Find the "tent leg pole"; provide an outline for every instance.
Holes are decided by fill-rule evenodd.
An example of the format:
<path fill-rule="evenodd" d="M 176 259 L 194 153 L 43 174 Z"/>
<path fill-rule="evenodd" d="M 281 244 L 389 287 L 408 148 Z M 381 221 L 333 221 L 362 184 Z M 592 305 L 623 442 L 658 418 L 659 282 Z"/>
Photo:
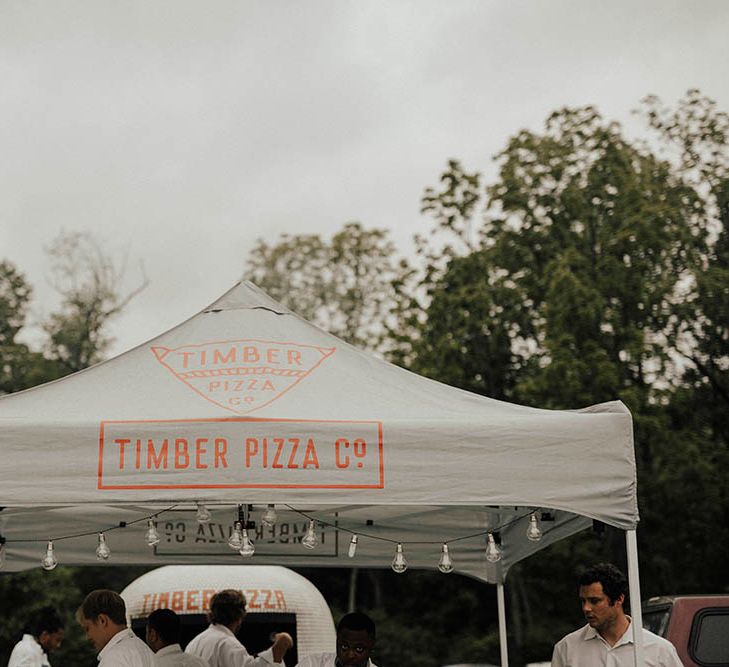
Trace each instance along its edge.
<path fill-rule="evenodd" d="M 499 633 L 500 645 L 501 667 L 508 667 L 508 657 L 507 640 L 506 623 L 505 604 L 504 587 L 503 583 L 497 583 L 497 599 L 498 613 Z"/>
<path fill-rule="evenodd" d="M 626 530 L 626 544 L 628 568 L 628 574 L 630 605 L 632 621 L 634 642 L 634 659 L 636 667 L 644 667 L 644 656 L 643 645 L 641 596 L 640 589 L 639 572 L 636 530 Z"/>

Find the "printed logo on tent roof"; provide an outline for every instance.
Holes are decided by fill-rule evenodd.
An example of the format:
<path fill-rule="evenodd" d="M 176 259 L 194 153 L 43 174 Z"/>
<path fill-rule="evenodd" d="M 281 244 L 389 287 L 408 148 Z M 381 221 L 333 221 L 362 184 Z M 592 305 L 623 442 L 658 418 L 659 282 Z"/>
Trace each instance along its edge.
<path fill-rule="evenodd" d="M 157 346 L 150 348 L 157 360 L 175 376 L 203 398 L 223 408 L 239 414 L 246 414 L 266 406 L 291 389 L 334 353 L 337 348 L 324 348 L 315 346 L 253 339 L 243 339 L 228 341 L 217 341 L 170 348 Z"/>

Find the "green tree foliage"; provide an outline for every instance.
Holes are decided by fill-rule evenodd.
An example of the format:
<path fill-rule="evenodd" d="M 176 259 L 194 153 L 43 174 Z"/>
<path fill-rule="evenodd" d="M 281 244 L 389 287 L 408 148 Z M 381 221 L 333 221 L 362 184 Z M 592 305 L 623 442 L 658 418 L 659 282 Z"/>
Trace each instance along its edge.
<path fill-rule="evenodd" d="M 367 230 L 359 223 L 347 223 L 329 242 L 316 235 L 283 235 L 277 243 L 271 245 L 260 239 L 248 258 L 246 277 L 293 311 L 353 345 L 368 349 L 379 349 L 384 342 L 388 316 L 393 298 L 392 282 L 396 275 L 397 268 L 394 258 L 394 247 L 385 230 Z"/>
<path fill-rule="evenodd" d="M 451 159 L 438 186 L 426 189 L 422 208 L 434 218 L 434 230 L 451 234 L 452 242 L 420 249 L 425 266 L 401 329 L 408 330 L 400 355 L 414 370 L 476 392 L 541 407 L 572 408 L 619 398 L 633 411 L 638 468 L 644 593 L 729 590 L 722 545 L 728 543 L 729 484 L 722 473 L 728 464 L 729 332 L 729 122 L 712 101 L 691 90 L 675 109 L 664 108 L 656 98 L 646 99 L 643 114 L 656 137 L 652 142 L 629 142 L 618 125 L 604 120 L 594 108 L 562 109 L 549 116 L 543 132 L 519 131 L 496 158 L 500 175 L 475 197 L 481 177 Z M 554 594 L 555 578 L 573 583 L 576 567 L 602 558 L 622 562 L 624 550 L 619 534 L 609 530 L 601 539 L 591 536 L 557 544 L 510 573 L 510 603 L 517 660 L 530 658 L 522 651 L 554 641 L 571 618 L 569 611 L 546 602 L 555 631 L 543 630 L 535 612 Z"/>
<path fill-rule="evenodd" d="M 6 260 L 0 263 L 0 394 L 8 393 L 29 387 L 56 376 L 53 364 L 47 362 L 40 353 L 31 351 L 27 344 L 18 341 L 18 335 L 26 324 L 28 307 L 32 294 L 32 289 L 24 277 L 13 264 Z"/>

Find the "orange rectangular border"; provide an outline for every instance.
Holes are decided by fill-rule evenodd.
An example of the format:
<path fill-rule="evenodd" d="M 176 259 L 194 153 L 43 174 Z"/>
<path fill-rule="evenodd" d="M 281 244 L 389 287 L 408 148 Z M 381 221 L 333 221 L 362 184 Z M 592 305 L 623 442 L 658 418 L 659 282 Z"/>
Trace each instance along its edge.
<path fill-rule="evenodd" d="M 219 489 L 258 488 L 307 489 L 384 489 L 384 455 L 382 422 L 374 420 L 325 420 L 303 419 L 280 419 L 246 417 L 242 418 L 215 418 L 171 420 L 102 420 L 100 424 L 97 490 L 129 490 L 152 489 Z M 198 484 L 176 485 L 172 484 L 104 485 L 102 477 L 103 471 L 104 438 L 105 424 L 121 424 L 164 423 L 173 424 L 196 423 L 238 423 L 236 422 L 249 423 L 255 422 L 274 423 L 292 423 L 296 424 L 315 423 L 350 424 L 376 424 L 378 428 L 379 478 L 379 484 L 358 485 L 350 484 L 332 484 L 326 485 L 294 484 Z"/>

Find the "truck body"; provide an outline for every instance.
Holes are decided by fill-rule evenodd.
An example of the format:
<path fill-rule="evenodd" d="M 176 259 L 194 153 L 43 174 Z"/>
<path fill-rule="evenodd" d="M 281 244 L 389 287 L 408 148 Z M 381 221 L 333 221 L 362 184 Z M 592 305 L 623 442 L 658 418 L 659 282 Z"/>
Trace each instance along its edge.
<path fill-rule="evenodd" d="M 669 640 L 676 648 L 684 667 L 729 667 L 729 595 L 676 595 L 650 598 L 642 603 L 643 626 L 655 633 Z"/>

